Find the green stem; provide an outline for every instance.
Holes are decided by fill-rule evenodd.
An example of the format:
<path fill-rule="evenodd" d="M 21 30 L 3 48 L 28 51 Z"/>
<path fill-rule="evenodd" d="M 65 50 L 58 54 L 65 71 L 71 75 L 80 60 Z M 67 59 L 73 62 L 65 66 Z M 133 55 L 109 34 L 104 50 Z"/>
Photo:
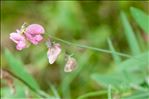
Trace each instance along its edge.
<path fill-rule="evenodd" d="M 98 91 L 96 92 L 91 92 L 78 97 L 77 99 L 86 99 L 87 97 L 98 96 L 104 94 L 108 93 L 106 92 L 108 91 Z"/>
<path fill-rule="evenodd" d="M 113 52 L 109 50 L 98 48 L 85 45 L 74 43 L 61 39 L 50 35 L 50 37 L 54 39 L 59 41 L 68 45 L 74 46 L 82 48 L 84 48 L 92 50 L 106 53 L 111 53 L 109 54 L 113 53 Z M 115 55 L 116 54 L 120 56 L 126 57 L 130 57 L 129 58 L 133 56 L 126 54 L 125 54 L 118 52 L 114 52 Z"/>
<path fill-rule="evenodd" d="M 109 85 L 108 90 L 108 99 L 112 99 L 111 90 L 111 85 Z"/>

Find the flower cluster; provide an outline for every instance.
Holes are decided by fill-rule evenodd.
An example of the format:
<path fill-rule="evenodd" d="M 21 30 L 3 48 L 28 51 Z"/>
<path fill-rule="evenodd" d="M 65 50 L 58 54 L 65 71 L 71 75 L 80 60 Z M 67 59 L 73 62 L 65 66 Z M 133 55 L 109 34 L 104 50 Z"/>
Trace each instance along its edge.
<path fill-rule="evenodd" d="M 30 42 L 31 43 L 35 45 L 37 45 L 40 41 L 41 43 L 42 38 L 43 40 L 42 34 L 44 34 L 44 32 L 45 32 L 43 27 L 41 25 L 37 24 L 32 24 L 28 26 L 25 27 L 26 24 L 24 24 L 20 30 L 15 30 L 17 31 L 10 34 L 10 39 L 17 44 L 16 47 L 17 50 L 21 50 L 28 47 Z"/>
<path fill-rule="evenodd" d="M 45 31 L 44 29 L 41 25 L 37 24 L 32 24 L 28 26 L 27 27 L 25 23 L 20 30 L 15 30 L 17 31 L 10 34 L 10 39 L 14 42 L 16 43 L 16 48 L 17 50 L 21 50 L 25 48 L 29 47 L 29 44 L 33 44 L 36 45 L 40 43 L 43 39 L 43 35 Z M 47 44 L 48 48 L 47 55 L 49 63 L 52 64 L 54 63 L 60 54 L 61 52 L 61 45 L 58 43 L 54 43 L 49 40 L 48 39 Z M 68 56 L 66 64 L 64 68 L 65 73 L 66 72 L 70 72 L 73 71 L 76 67 L 76 60 L 70 56 Z"/>

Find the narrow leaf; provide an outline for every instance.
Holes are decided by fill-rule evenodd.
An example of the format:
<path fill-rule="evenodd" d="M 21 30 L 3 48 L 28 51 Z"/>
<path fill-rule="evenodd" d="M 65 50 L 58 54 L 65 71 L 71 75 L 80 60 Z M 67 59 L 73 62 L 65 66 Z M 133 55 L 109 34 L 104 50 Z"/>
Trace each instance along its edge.
<path fill-rule="evenodd" d="M 57 98 L 55 99 L 60 99 L 60 95 L 59 95 L 57 90 L 54 85 L 50 84 L 51 89 L 54 94 L 54 96 Z"/>
<path fill-rule="evenodd" d="M 13 55 L 9 50 L 5 50 L 5 56 L 7 60 L 11 70 L 18 78 L 25 82 L 28 86 L 32 88 L 32 90 L 37 91 L 39 90 L 39 86 L 34 78 L 25 70 L 24 66 L 21 61 L 15 58 L 15 56 L 13 56 Z"/>
<path fill-rule="evenodd" d="M 89 99 L 87 98 L 91 99 L 88 97 L 92 97 L 97 96 L 95 97 L 106 94 L 108 92 L 106 91 L 103 90 L 103 91 L 90 92 L 82 95 L 77 98 L 78 99 Z"/>
<path fill-rule="evenodd" d="M 133 17 L 138 24 L 145 32 L 146 33 L 148 33 L 149 35 L 149 15 L 148 15 L 139 9 L 137 8 L 131 7 L 131 13 Z"/>
<path fill-rule="evenodd" d="M 126 97 L 121 98 L 123 99 L 148 99 L 149 97 L 149 92 L 147 91 L 143 92 L 138 92 Z"/>
<path fill-rule="evenodd" d="M 140 49 L 136 39 L 135 34 L 132 29 L 125 14 L 123 11 L 121 14 L 121 19 L 124 27 L 126 38 L 127 36 L 127 40 L 129 44 L 129 46 L 133 55 L 139 54 L 140 53 Z"/>

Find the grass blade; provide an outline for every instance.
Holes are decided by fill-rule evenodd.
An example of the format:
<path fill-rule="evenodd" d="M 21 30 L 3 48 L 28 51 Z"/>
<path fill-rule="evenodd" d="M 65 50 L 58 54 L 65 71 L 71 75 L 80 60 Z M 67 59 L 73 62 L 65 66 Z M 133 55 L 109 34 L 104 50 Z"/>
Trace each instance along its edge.
<path fill-rule="evenodd" d="M 134 33 L 130 25 L 124 12 L 121 12 L 121 19 L 124 27 L 126 38 L 127 36 L 127 40 L 129 44 L 129 46 L 133 55 L 136 55 L 140 53 L 140 49 L 138 44 Z"/>
<path fill-rule="evenodd" d="M 139 9 L 132 7 L 131 8 L 131 13 L 133 17 L 138 24 L 145 32 L 146 33 L 148 33 L 149 35 L 149 16 L 145 13 Z"/>
<path fill-rule="evenodd" d="M 126 97 L 121 98 L 123 99 L 148 99 L 149 97 L 149 92 L 147 91 L 145 92 L 138 92 Z"/>
<path fill-rule="evenodd" d="M 55 97 L 57 98 L 55 99 L 60 99 L 60 95 L 59 95 L 57 90 L 54 85 L 50 84 L 50 87 L 52 91 L 53 92 Z"/>
<path fill-rule="evenodd" d="M 22 68 L 24 67 L 20 60 L 16 59 L 9 50 L 5 50 L 5 54 L 6 60 L 7 60 L 11 70 L 15 75 L 23 81 L 31 88 L 32 88 L 32 90 L 37 92 L 40 88 L 39 87 L 38 83 L 36 81 L 25 69 L 26 68 Z"/>
<path fill-rule="evenodd" d="M 108 99 L 112 99 L 111 90 L 112 89 L 110 84 L 108 87 Z"/>
<path fill-rule="evenodd" d="M 90 97 L 102 95 L 107 93 L 107 91 L 98 91 L 96 92 L 90 92 L 81 96 L 80 96 L 76 99 L 87 99 L 85 98 Z"/>

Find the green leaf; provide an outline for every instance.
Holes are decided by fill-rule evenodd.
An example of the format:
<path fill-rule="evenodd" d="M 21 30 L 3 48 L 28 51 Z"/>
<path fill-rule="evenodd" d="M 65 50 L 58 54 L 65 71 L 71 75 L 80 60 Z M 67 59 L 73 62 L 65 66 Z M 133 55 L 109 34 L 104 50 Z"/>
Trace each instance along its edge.
<path fill-rule="evenodd" d="M 108 85 L 111 85 L 115 87 L 116 88 L 124 89 L 134 87 L 134 85 L 140 86 L 138 85 L 142 83 L 143 83 L 144 80 L 146 75 L 145 76 L 145 71 L 148 65 L 149 59 L 149 52 L 144 52 L 146 53 L 143 53 L 135 57 L 128 59 L 125 61 L 119 64 L 118 68 L 117 66 L 117 71 L 114 72 L 116 73 L 105 74 L 101 74 L 95 73 L 91 75 L 93 76 L 91 76 L 93 80 L 94 80 L 100 85 L 105 86 L 103 87 L 108 87 Z"/>
<path fill-rule="evenodd" d="M 131 13 L 133 17 L 137 23 L 145 32 L 146 33 L 148 33 L 149 35 L 149 16 L 145 13 L 139 9 L 137 8 L 131 7 Z"/>
<path fill-rule="evenodd" d="M 129 46 L 133 55 L 136 55 L 140 53 L 140 49 L 138 43 L 137 42 L 137 38 L 136 40 L 135 34 L 132 29 L 125 14 L 124 12 L 121 12 L 121 19 L 124 27 L 126 38 L 127 36 L 127 40 L 129 44 Z"/>
<path fill-rule="evenodd" d="M 11 70 L 17 77 L 23 81 L 31 88 L 32 88 L 33 91 L 38 91 L 39 90 L 39 86 L 35 79 L 25 70 L 24 66 L 21 61 L 15 58 L 15 56 L 13 56 L 13 55 L 9 50 L 5 50 L 5 54 L 6 60 L 7 60 Z"/>
<path fill-rule="evenodd" d="M 119 65 L 117 68 L 118 71 L 133 71 L 145 69 L 148 65 L 149 63 L 149 52 L 145 52 L 143 53 L 138 55 L 132 58 L 130 58 L 126 60 L 120 64 Z"/>
<path fill-rule="evenodd" d="M 99 85 L 101 85 L 105 87 L 108 87 L 110 85 L 114 87 L 114 88 L 125 89 L 133 87 L 135 85 L 137 85 L 143 82 L 144 81 L 144 77 L 142 76 L 145 76 L 139 73 L 137 73 L 131 72 L 133 73 L 129 72 L 116 72 L 118 73 L 105 74 L 101 74 L 95 73 L 91 75 L 92 79 L 96 81 Z"/>
<path fill-rule="evenodd" d="M 92 74 L 92 76 L 91 76 L 93 80 L 94 80 L 100 85 L 104 86 L 105 87 L 109 87 L 107 86 L 111 85 L 115 87 L 119 87 L 120 85 L 121 84 L 125 82 L 126 81 L 124 75 L 121 74 L 120 76 L 120 73 L 118 77 L 116 74 L 100 74 L 94 73 L 96 74 Z"/>
<path fill-rule="evenodd" d="M 124 97 L 121 99 L 148 99 L 149 97 L 149 92 L 148 91 L 144 91 L 140 92 L 141 91 L 137 92 L 129 96 Z"/>

